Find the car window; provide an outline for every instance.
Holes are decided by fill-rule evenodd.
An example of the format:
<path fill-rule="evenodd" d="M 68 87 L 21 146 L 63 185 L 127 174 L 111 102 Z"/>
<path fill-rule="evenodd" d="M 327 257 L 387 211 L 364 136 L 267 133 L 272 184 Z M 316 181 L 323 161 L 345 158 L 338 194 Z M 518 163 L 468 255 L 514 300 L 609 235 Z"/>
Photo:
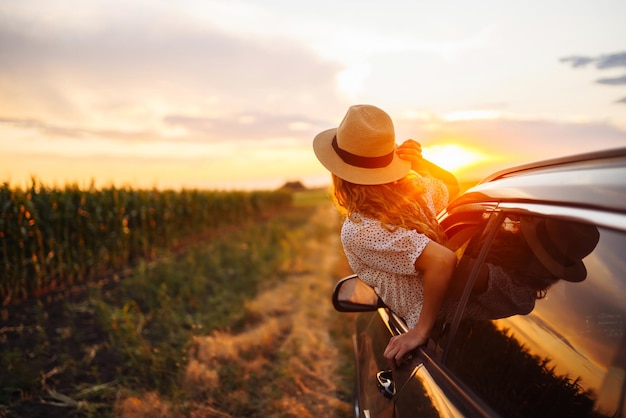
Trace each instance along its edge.
<path fill-rule="evenodd" d="M 448 240 L 446 246 L 455 252 L 458 258 L 462 257 L 470 240 L 475 236 L 480 236 L 485 229 L 490 216 L 493 212 L 493 207 L 475 204 L 468 207 L 463 207 L 464 210 L 450 214 L 446 214 L 440 222 L 445 231 Z"/>
<path fill-rule="evenodd" d="M 445 360 L 447 367 L 497 412 L 506 417 L 573 416 L 619 416 L 624 413 L 624 399 L 626 367 L 625 303 L 626 285 L 626 234 L 570 221 L 510 213 L 504 216 L 483 259 L 479 255 L 484 245 L 479 238 L 470 242 L 460 263 L 480 263 L 474 271 L 478 273 L 474 288 L 462 310 L 462 320 L 454 334 L 450 335 Z"/>
<path fill-rule="evenodd" d="M 467 211 L 461 211 L 443 219 L 440 224 L 445 228 L 447 238 L 446 247 L 454 251 L 459 261 L 456 271 L 448 290 L 448 300 L 444 306 L 431 336 L 436 343 L 446 332 L 447 327 L 453 319 L 457 305 L 454 301 L 460 299 L 461 295 L 467 284 L 473 265 L 469 260 L 475 258 L 486 240 L 489 223 L 499 222 L 496 216 L 492 216 L 494 208 L 476 205 L 472 205 Z M 465 255 L 469 247 L 471 256 Z"/>

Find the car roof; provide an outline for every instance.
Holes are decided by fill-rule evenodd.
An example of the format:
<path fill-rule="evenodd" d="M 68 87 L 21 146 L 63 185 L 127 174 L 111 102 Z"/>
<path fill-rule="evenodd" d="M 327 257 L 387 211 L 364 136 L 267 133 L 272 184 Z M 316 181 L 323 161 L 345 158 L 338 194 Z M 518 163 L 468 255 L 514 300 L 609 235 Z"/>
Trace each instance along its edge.
<path fill-rule="evenodd" d="M 449 208 L 468 203 L 485 202 L 526 202 L 563 205 L 575 207 L 600 209 L 615 212 L 626 213 L 626 148 L 613 149 L 574 155 L 526 164 L 499 171 L 489 176 L 477 185 L 471 188 L 452 202 Z"/>

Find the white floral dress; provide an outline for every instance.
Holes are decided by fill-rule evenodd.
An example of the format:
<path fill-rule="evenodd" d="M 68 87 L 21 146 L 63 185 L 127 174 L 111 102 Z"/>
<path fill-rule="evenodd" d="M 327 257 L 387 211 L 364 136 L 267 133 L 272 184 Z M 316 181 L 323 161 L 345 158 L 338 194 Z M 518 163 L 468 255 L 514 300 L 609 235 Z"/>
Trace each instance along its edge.
<path fill-rule="evenodd" d="M 352 269 L 362 281 L 372 287 L 388 307 L 405 320 L 409 328 L 415 327 L 420 315 L 424 298 L 424 287 L 422 273 L 415 268 L 415 262 L 430 241 L 426 235 L 410 230 L 399 228 L 392 232 L 384 228 L 380 222 L 354 213 L 344 221 L 341 232 L 341 238 L 345 254 Z M 430 177 L 422 177 L 417 180 L 423 182 L 429 208 L 435 214 L 444 208 L 448 201 L 448 192 L 444 183 L 440 180 Z"/>

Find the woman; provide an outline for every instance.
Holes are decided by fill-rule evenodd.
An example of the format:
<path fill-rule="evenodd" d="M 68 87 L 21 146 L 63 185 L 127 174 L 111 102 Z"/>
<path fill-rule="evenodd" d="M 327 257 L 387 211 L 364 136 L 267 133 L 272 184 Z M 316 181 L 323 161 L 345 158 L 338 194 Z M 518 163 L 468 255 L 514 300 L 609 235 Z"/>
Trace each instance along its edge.
<path fill-rule="evenodd" d="M 455 254 L 444 246 L 445 238 L 435 218 L 436 213 L 446 205 L 449 196 L 458 193 L 458 183 L 452 174 L 421 158 L 421 146 L 411 139 L 396 148 L 394 127 L 390 117 L 382 110 L 372 105 L 357 105 L 351 107 L 338 127 L 321 132 L 314 138 L 313 145 L 317 158 L 332 174 L 335 200 L 339 209 L 346 215 L 341 234 L 342 244 L 351 267 L 361 280 L 372 287 L 388 307 L 404 319 L 410 329 L 407 333 L 393 337 L 384 351 L 384 356 L 398 365 L 409 352 L 427 341 L 457 262 Z"/>

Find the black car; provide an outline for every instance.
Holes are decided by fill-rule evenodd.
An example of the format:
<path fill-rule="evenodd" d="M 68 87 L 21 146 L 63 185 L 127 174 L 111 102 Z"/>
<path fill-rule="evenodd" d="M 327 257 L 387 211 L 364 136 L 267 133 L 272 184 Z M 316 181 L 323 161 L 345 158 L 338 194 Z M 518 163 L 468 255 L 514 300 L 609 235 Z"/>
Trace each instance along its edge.
<path fill-rule="evenodd" d="M 460 257 L 453 284 L 465 287 L 460 298 L 447 300 L 428 343 L 414 351 L 408 361 L 395 368 L 382 355 L 390 337 L 407 331 L 404 321 L 382 303 L 373 290 L 353 275 L 338 281 L 333 294 L 333 304 L 341 312 L 358 312 L 354 340 L 356 374 L 354 403 L 355 417 L 456 417 L 460 416 L 511 417 L 624 417 L 626 411 L 626 152 L 626 148 L 555 159 L 522 166 L 496 173 L 456 198 L 438 217 L 449 238 L 448 245 Z M 485 277 L 489 277 L 488 290 L 477 286 Z"/>

